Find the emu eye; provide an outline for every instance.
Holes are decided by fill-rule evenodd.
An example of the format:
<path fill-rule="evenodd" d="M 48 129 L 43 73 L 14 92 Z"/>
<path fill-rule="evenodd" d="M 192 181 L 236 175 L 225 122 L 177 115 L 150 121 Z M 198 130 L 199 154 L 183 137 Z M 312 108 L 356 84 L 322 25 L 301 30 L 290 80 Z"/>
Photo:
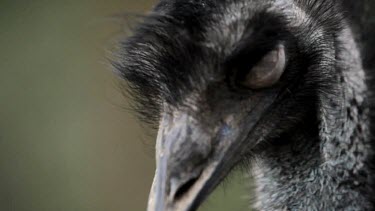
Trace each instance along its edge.
<path fill-rule="evenodd" d="M 271 86 L 278 82 L 284 71 L 286 63 L 285 48 L 283 44 L 279 44 L 275 49 L 271 51 L 260 60 L 251 70 L 245 77 L 241 84 L 247 88 L 256 89 L 266 88 Z"/>

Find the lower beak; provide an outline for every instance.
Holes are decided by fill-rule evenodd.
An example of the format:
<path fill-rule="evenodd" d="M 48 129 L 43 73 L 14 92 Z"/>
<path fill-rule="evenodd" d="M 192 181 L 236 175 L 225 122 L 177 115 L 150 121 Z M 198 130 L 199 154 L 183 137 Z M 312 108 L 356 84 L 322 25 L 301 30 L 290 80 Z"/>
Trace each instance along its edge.
<path fill-rule="evenodd" d="M 201 174 L 196 177 L 193 176 L 190 180 L 185 183 L 176 191 L 174 195 L 166 194 L 168 189 L 165 184 L 165 180 L 162 175 L 158 170 L 154 179 L 152 187 L 149 198 L 148 207 L 148 211 L 187 211 L 196 210 L 199 205 L 205 198 L 209 194 L 211 187 L 217 186 L 214 183 L 210 184 L 210 178 L 212 178 L 215 173 L 216 166 L 212 165 L 204 170 Z"/>

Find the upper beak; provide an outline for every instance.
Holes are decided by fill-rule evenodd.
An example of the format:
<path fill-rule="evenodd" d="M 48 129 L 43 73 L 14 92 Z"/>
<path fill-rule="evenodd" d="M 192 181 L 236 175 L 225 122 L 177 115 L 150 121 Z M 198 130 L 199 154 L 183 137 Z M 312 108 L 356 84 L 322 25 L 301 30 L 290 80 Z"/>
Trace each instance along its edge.
<path fill-rule="evenodd" d="M 159 211 L 178 210 L 184 211 L 193 210 L 205 196 L 210 188 L 211 179 L 218 167 L 218 163 L 210 160 L 211 147 L 212 137 L 209 131 L 204 131 L 199 128 L 197 122 L 189 115 L 182 113 L 175 113 L 172 115 L 164 114 L 159 130 L 157 140 L 156 152 L 157 167 L 155 176 L 149 198 L 148 211 Z"/>
<path fill-rule="evenodd" d="M 226 123 L 219 126 L 214 126 L 204 128 L 198 121 L 191 116 L 185 113 L 175 113 L 173 114 L 165 114 L 161 122 L 157 137 L 156 152 L 157 167 L 148 203 L 148 211 L 185 211 L 196 210 L 199 205 L 230 171 L 236 161 L 235 153 L 228 153 L 240 150 L 234 149 L 230 142 L 236 139 L 238 131 Z"/>

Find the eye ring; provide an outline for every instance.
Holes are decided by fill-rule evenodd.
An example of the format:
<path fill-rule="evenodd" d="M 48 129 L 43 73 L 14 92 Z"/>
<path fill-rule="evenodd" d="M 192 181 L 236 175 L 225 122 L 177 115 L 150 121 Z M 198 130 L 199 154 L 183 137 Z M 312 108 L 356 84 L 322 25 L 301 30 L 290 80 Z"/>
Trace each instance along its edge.
<path fill-rule="evenodd" d="M 245 78 L 240 81 L 240 84 L 245 87 L 252 89 L 261 89 L 270 87 L 277 83 L 280 79 L 285 70 L 286 64 L 286 57 L 285 46 L 282 44 L 278 44 L 273 50 L 268 53 L 254 66 L 252 68 L 245 76 Z"/>

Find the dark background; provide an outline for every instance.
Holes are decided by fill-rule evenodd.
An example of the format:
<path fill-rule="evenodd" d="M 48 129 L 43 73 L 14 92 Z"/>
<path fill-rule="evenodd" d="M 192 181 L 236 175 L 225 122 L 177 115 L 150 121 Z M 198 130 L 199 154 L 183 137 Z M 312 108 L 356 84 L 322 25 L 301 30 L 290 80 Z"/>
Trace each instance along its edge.
<path fill-rule="evenodd" d="M 153 153 L 154 137 L 146 135 L 146 130 L 140 126 L 127 107 L 129 102 L 121 93 L 117 79 L 112 73 L 107 59 L 117 40 L 126 34 L 128 26 L 134 24 L 134 20 L 119 20 L 119 16 L 125 14 L 144 14 L 155 2 L 147 0 L 74 0 L 55 1 L 41 0 L 0 0 L 0 211 L 132 211 L 145 210 L 148 194 L 154 171 L 154 157 Z M 234 178 L 217 190 L 201 210 L 210 211 L 232 210 L 230 211 L 248 210 L 248 201 L 246 197 L 248 183 L 239 174 L 235 174 Z"/>

